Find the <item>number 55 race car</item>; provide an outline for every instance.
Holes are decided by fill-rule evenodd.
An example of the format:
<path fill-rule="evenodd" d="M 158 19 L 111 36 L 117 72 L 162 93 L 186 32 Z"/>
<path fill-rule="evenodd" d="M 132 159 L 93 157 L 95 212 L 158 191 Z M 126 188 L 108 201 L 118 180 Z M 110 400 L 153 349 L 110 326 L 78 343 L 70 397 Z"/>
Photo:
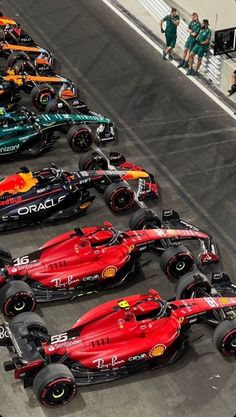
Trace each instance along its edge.
<path fill-rule="evenodd" d="M 47 242 L 38 250 L 25 256 L 12 259 L 10 252 L 2 249 L 0 253 L 1 264 L 0 281 L 0 308 L 5 316 L 12 317 L 24 311 L 33 311 L 37 301 L 42 302 L 65 299 L 73 299 L 82 295 L 89 294 L 118 287 L 127 283 L 137 274 L 138 261 L 143 251 L 153 251 L 161 254 L 160 265 L 166 275 L 173 278 L 177 278 L 192 270 L 194 263 L 194 256 L 180 241 L 194 239 L 201 242 L 200 264 L 218 259 L 212 237 L 196 228 L 193 232 L 192 226 L 178 217 L 177 213 L 173 211 L 176 220 L 170 221 L 170 211 L 165 211 L 161 228 L 152 224 L 152 229 L 128 230 L 124 232 L 114 229 L 110 223 L 106 222 L 101 226 L 78 228 L 57 237 Z M 134 229 L 140 226 L 142 216 L 142 223 L 150 221 L 151 210 L 142 209 L 131 216 L 130 224 Z"/>
<path fill-rule="evenodd" d="M 5 371 L 15 370 L 15 379 L 22 379 L 25 387 L 33 386 L 33 391 L 39 402 L 45 406 L 53 407 L 65 404 L 75 396 L 78 386 L 90 385 L 95 383 L 111 381 L 149 369 L 153 369 L 172 364 L 184 354 L 189 346 L 189 335 L 191 324 L 199 322 L 203 315 L 215 309 L 223 309 L 227 305 L 236 308 L 236 298 L 194 298 L 177 301 L 163 301 L 156 290 L 149 290 L 148 294 L 128 296 L 124 299 L 114 300 L 94 308 L 80 318 L 70 329 L 55 335 L 48 335 L 47 327 L 41 317 L 34 313 L 23 313 L 15 318 L 9 323 L 4 323 L 1 328 L 1 345 L 6 345 L 13 354 L 12 359 L 4 363 Z M 217 349 L 225 356 L 236 355 L 236 319 L 234 314 L 231 319 L 221 322 L 216 328 L 213 335 L 213 341 Z"/>

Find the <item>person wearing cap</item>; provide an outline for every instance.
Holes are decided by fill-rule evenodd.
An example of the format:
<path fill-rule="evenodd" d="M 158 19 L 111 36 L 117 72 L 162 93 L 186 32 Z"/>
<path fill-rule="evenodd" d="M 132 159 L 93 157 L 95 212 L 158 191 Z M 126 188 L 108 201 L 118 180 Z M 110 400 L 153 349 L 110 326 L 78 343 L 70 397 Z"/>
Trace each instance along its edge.
<path fill-rule="evenodd" d="M 181 62 L 179 63 L 178 68 L 183 67 L 183 68 L 187 68 L 188 67 L 188 63 L 189 55 L 193 48 L 196 42 L 196 39 L 201 29 L 201 24 L 199 20 L 198 14 L 194 11 L 192 14 L 192 19 L 188 26 L 188 29 L 189 35 L 186 41 L 185 46 Z"/>
<path fill-rule="evenodd" d="M 166 16 L 160 21 L 160 26 L 162 34 L 163 33 L 165 33 L 166 42 L 166 46 L 167 48 L 163 50 L 163 59 L 165 60 L 167 55 L 169 55 L 169 58 L 171 61 L 172 57 L 171 53 L 175 46 L 177 37 L 177 26 L 179 25 L 180 21 L 179 15 L 177 15 L 177 11 L 176 7 L 171 9 L 171 14 Z M 164 21 L 166 23 L 166 27 L 164 31 L 163 26 Z"/>
<path fill-rule="evenodd" d="M 200 32 L 196 38 L 196 43 L 193 48 L 189 56 L 189 69 L 187 73 L 187 75 L 197 75 L 199 69 L 201 65 L 203 56 L 208 52 L 211 38 L 211 31 L 209 27 L 209 22 L 207 19 L 203 19 Z M 196 66 L 196 70 L 193 69 L 194 58 L 197 54 L 198 58 Z"/>

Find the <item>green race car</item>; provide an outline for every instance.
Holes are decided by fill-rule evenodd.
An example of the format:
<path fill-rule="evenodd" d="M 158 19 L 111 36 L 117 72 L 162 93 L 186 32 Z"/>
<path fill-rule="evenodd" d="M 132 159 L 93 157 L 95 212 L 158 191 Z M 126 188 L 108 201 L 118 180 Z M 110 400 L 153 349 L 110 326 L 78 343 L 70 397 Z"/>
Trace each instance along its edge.
<path fill-rule="evenodd" d="M 16 155 L 27 152 L 34 157 L 51 148 L 56 140 L 60 137 L 59 132 L 67 133 L 67 138 L 69 145 L 75 153 L 86 151 L 90 148 L 95 138 L 101 141 L 106 141 L 113 140 L 115 135 L 114 130 L 114 126 L 110 119 L 94 113 L 90 111 L 86 114 L 79 113 L 63 114 L 59 113 L 55 114 L 43 114 L 39 115 L 31 112 L 24 108 L 16 113 L 7 113 L 4 108 L 0 108 L 0 159 L 13 159 Z"/>

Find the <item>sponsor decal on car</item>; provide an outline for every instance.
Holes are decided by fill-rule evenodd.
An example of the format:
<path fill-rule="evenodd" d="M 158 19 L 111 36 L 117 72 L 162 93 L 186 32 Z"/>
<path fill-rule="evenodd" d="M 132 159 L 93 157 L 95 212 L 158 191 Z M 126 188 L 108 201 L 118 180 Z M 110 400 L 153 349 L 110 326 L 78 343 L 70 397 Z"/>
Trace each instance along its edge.
<path fill-rule="evenodd" d="M 95 365 L 97 369 L 108 369 L 110 368 L 115 369 L 119 367 L 123 364 L 124 364 L 124 360 L 118 360 L 118 357 L 116 356 L 114 356 L 110 359 L 112 360 L 108 363 L 105 363 L 105 360 L 102 358 L 95 359 L 92 363 Z"/>
<path fill-rule="evenodd" d="M 122 309 L 129 309 L 130 307 L 130 306 L 127 300 L 122 300 L 118 302 L 118 306 Z"/>
<path fill-rule="evenodd" d="M 155 345 L 150 351 L 149 354 L 150 357 L 155 357 L 162 356 L 164 353 L 166 349 L 166 346 L 163 344 L 159 344 Z"/>
<path fill-rule="evenodd" d="M 22 202 L 22 197 L 20 196 L 18 197 L 12 197 L 2 201 L 0 201 L 0 206 L 6 206 L 14 204 L 18 204 Z"/>
<path fill-rule="evenodd" d="M 128 358 L 129 363 L 130 362 L 133 361 L 137 361 L 142 360 L 147 358 L 147 354 L 146 353 L 142 353 L 142 354 L 135 355 Z"/>
<path fill-rule="evenodd" d="M 10 146 L 5 146 L 0 148 L 0 153 L 5 153 L 9 152 L 7 153 L 13 152 L 19 149 L 20 145 L 18 144 Z"/>
<path fill-rule="evenodd" d="M 47 200 L 43 203 L 35 204 L 19 208 L 18 210 L 18 214 L 22 216 L 32 213 L 38 212 L 42 210 L 46 210 L 55 206 L 65 199 L 65 195 L 62 196 L 60 196 L 57 200 L 49 199 Z"/>
<path fill-rule="evenodd" d="M 105 278 L 110 278 L 114 277 L 117 271 L 117 268 L 116 267 L 111 265 L 111 266 L 106 267 L 103 271 L 102 274 L 102 278 L 107 279 Z"/>

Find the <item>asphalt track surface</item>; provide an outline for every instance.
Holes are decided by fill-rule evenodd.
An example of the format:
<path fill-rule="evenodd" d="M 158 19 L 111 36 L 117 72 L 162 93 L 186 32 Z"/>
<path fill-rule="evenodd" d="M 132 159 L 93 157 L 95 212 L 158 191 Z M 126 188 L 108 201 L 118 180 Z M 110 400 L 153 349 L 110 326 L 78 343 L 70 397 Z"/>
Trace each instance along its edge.
<path fill-rule="evenodd" d="M 221 255 L 221 265 L 206 268 L 206 273 L 223 269 L 233 277 L 236 266 L 235 256 L 236 240 L 235 208 L 236 204 L 236 173 L 235 164 L 236 146 L 235 139 L 236 125 L 233 119 L 228 115 L 175 68 L 162 60 L 159 54 L 142 39 L 99 0 L 9 0 L 2 3 L 4 12 L 20 21 L 38 43 L 54 52 L 62 66 L 61 72 L 81 85 L 82 93 L 91 108 L 111 117 L 116 123 L 119 134 L 119 141 L 108 146 L 103 151 L 119 150 L 128 158 L 144 166 L 156 175 L 161 187 L 160 200 L 151 204 L 158 212 L 165 208 L 173 208 L 179 212 L 181 217 L 203 228 L 215 236 Z M 58 416 L 105 417 L 125 415 L 135 417 L 157 416 L 166 417 L 233 417 L 236 411 L 235 388 L 236 369 L 235 362 L 225 361 L 217 352 L 211 341 L 212 330 L 203 326 L 195 326 L 191 336 L 197 338 L 191 350 L 180 360 L 170 367 L 144 373 L 116 382 L 81 388 L 80 393 L 72 403 L 55 411 L 41 408 L 34 397 L 31 389 L 24 390 L 22 384 L 13 380 L 13 373 L 0 372 L 0 414 L 4 417 L 46 417 Z M 154 256 L 147 255 L 145 259 L 152 259 L 151 263 L 143 268 L 143 273 L 128 287 L 98 296 L 86 297 L 72 303 L 57 303 L 40 306 L 39 310 L 49 325 L 49 330 L 56 333 L 67 328 L 91 307 L 112 298 L 145 291 L 152 287 L 158 289 L 163 297 L 172 297 L 175 285 L 164 277 Z M 99 224 L 106 220 L 112 221 L 117 227 L 127 228 L 129 215 L 113 216 L 99 197 L 85 216 L 79 220 L 58 226 L 44 227 L 2 235 L 1 245 L 9 248 L 16 257 L 32 250 L 54 235 L 74 227 L 78 224 Z M 9 164 L 1 164 L 0 170 L 1 176 L 14 171 L 23 165 L 38 169 L 52 161 L 63 167 L 76 168 L 77 156 L 70 151 L 63 137 L 51 152 L 36 160 L 19 161 Z M 0 362 L 9 358 L 3 347 L 0 352 Z"/>

